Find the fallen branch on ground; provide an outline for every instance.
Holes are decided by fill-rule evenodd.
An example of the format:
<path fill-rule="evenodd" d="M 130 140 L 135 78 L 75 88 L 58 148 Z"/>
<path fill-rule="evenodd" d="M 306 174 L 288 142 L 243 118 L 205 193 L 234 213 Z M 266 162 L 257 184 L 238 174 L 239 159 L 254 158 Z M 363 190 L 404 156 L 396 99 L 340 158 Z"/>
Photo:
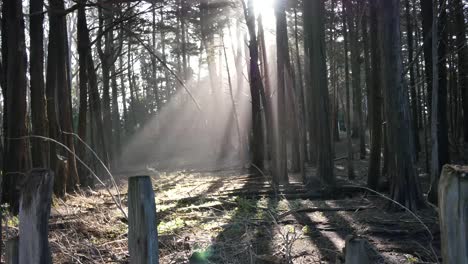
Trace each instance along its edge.
<path fill-rule="evenodd" d="M 302 208 L 294 210 L 291 210 L 281 214 L 277 218 L 280 219 L 291 214 L 297 213 L 312 212 L 319 212 L 317 211 L 324 212 L 328 212 L 349 211 L 354 211 L 365 210 L 374 208 L 376 207 L 370 206 L 362 206 L 358 207 L 318 207 Z"/>

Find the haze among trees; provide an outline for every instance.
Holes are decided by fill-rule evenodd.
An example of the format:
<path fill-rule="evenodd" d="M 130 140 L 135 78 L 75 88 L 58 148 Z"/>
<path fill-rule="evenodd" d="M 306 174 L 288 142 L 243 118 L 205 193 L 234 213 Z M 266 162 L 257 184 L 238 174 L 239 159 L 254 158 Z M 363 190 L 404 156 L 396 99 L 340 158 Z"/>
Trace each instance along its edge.
<path fill-rule="evenodd" d="M 1 136 L 0 145 L 2 224 L 4 242 L 18 233 L 17 218 L 25 188 L 31 180 L 31 170 L 42 168 L 53 172 L 53 194 L 49 236 L 53 263 L 126 263 L 127 178 L 139 175 L 152 176 L 156 199 L 161 263 L 336 263 L 348 235 L 365 237 L 379 254 L 368 263 L 439 263 L 442 256 L 439 227 L 440 178 L 445 164 L 468 165 L 468 88 L 467 3 L 462 0 L 60 0 L 3 0 L 1 4 L 0 114 Z"/>

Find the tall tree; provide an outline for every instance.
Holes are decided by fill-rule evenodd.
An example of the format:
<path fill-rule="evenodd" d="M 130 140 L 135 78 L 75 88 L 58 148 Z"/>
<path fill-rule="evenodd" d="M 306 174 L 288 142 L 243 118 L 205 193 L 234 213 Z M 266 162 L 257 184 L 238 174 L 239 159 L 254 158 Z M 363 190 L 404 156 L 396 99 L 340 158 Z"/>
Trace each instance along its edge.
<path fill-rule="evenodd" d="M 248 29 L 250 39 L 249 42 L 249 52 L 250 56 L 249 69 L 249 75 L 252 110 L 252 136 L 250 144 L 252 153 L 252 164 L 260 168 L 263 168 L 264 162 L 264 157 L 262 115 L 261 105 L 262 97 L 266 98 L 260 93 L 264 93 L 264 89 L 261 77 L 258 63 L 259 59 L 258 44 L 256 32 L 255 14 L 253 0 L 248 0 L 247 6 L 244 1 L 241 1 L 243 5 L 244 14 Z"/>
<path fill-rule="evenodd" d="M 307 159 L 307 143 L 306 130 L 307 125 L 306 120 L 307 120 L 306 115 L 307 110 L 305 104 L 306 100 L 305 96 L 303 74 L 299 45 L 298 20 L 297 8 L 294 6 L 294 36 L 295 58 L 296 70 L 295 79 L 297 79 L 296 90 L 295 95 L 297 99 L 296 101 L 298 112 L 297 117 L 296 115 L 297 120 L 299 137 L 299 156 L 300 168 L 302 175 L 303 180 L 306 181 L 305 174 L 305 162 Z"/>
<path fill-rule="evenodd" d="M 286 66 L 289 59 L 289 54 L 286 17 L 285 10 L 286 1 L 282 0 L 277 0 L 275 5 L 276 25 L 276 36 L 277 58 L 277 75 L 278 79 L 277 94 L 277 123 L 275 127 L 276 153 L 275 160 L 276 167 L 273 173 L 274 177 L 281 183 L 287 183 L 287 166 L 286 139 L 286 107 L 287 71 Z"/>
<path fill-rule="evenodd" d="M 365 135 L 363 118 L 362 99 L 361 74 L 360 56 L 361 52 L 359 42 L 358 20 L 362 18 L 358 15 L 357 6 L 352 4 L 351 0 L 345 0 L 344 3 L 346 5 L 345 12 L 346 10 L 347 21 L 349 28 L 350 53 L 351 61 L 352 80 L 353 100 L 353 108 L 354 115 L 352 129 L 352 135 L 359 139 L 360 158 L 364 159 L 366 154 L 365 141 Z"/>
<path fill-rule="evenodd" d="M 403 71 L 402 66 L 399 16 L 400 16 L 400 0 L 378 0 L 378 5 L 377 12 L 379 32 L 379 40 L 381 52 L 382 66 L 382 80 L 384 95 L 384 106 L 386 114 L 388 126 L 388 135 L 389 160 L 391 168 L 389 171 L 391 182 L 391 198 L 412 210 L 416 209 L 424 203 L 417 175 L 415 169 L 415 160 L 413 154 L 413 137 L 410 123 L 411 121 L 408 95 L 402 81 L 402 75 Z"/>
<path fill-rule="evenodd" d="M 348 46 L 348 34 L 347 29 L 346 8 L 345 1 L 347 0 L 342 0 L 342 9 L 343 25 L 344 49 L 345 79 L 346 101 L 346 123 L 347 145 L 347 159 L 348 165 L 347 163 L 348 179 L 355 179 L 353 159 L 354 161 L 354 154 L 352 141 L 351 126 L 351 109 L 350 94 L 349 71 Z"/>
<path fill-rule="evenodd" d="M 433 7 L 433 30 L 432 39 L 433 51 L 432 55 L 433 65 L 433 74 L 431 124 L 432 151 L 431 188 L 428 197 L 431 202 L 437 203 L 438 181 L 443 166 L 449 162 L 449 148 L 448 133 L 447 110 L 447 54 L 446 56 L 448 35 L 447 26 L 447 11 L 446 0 L 437 0 Z"/>
<path fill-rule="evenodd" d="M 453 9 L 455 13 L 454 15 L 456 32 L 456 49 L 458 52 L 458 59 L 457 63 L 458 67 L 458 76 L 460 91 L 462 97 L 463 113 L 463 118 L 464 130 L 463 137 L 465 143 L 468 143 L 468 48 L 466 36 L 466 25 L 464 13 L 464 2 L 461 0 L 455 0 L 454 7 Z"/>
<path fill-rule="evenodd" d="M 19 202 L 18 184 L 23 174 L 28 168 L 26 161 L 27 150 L 26 147 L 26 139 L 23 138 L 26 134 L 26 52 L 23 15 L 22 8 L 22 1 L 18 0 L 8 0 L 3 2 L 2 9 L 2 58 L 5 76 L 2 89 L 5 103 L 4 120 L 4 157 L 2 187 L 2 202 L 10 204 L 10 208 L 15 214 L 18 210 Z"/>
<path fill-rule="evenodd" d="M 363 11 L 361 22 L 361 26 L 364 58 L 365 83 L 365 87 L 366 93 L 367 104 L 370 105 L 370 93 L 372 78 L 370 56 L 371 56 L 369 48 L 369 36 L 368 32 L 369 24 L 369 1 L 363 1 L 362 5 Z M 369 129 L 369 133 L 371 133 L 371 128 L 370 124 L 369 115 L 370 111 L 366 114 L 363 109 L 363 130 L 365 131 L 366 127 L 370 128 Z M 365 136 L 364 138 L 364 147 L 365 145 Z"/>
<path fill-rule="evenodd" d="M 49 86 L 48 97 L 53 97 L 54 102 L 51 107 L 55 107 L 55 114 L 58 120 L 49 120 L 49 123 L 55 121 L 57 124 L 55 129 L 56 133 L 54 138 L 59 139 L 62 143 L 68 147 L 70 151 L 63 151 L 62 156 L 67 158 L 59 163 L 60 166 L 52 167 L 56 172 L 56 177 L 54 183 L 54 190 L 57 194 L 62 195 L 68 190 L 74 189 L 79 182 L 76 164 L 74 143 L 72 119 L 71 90 L 69 52 L 67 26 L 64 4 L 64 0 L 50 0 L 49 25 L 49 48 L 48 53 L 49 59 L 48 64 L 56 64 L 47 70 L 51 70 L 47 76 L 47 82 Z M 57 156 L 52 156 L 52 151 L 50 159 L 57 159 Z"/>
<path fill-rule="evenodd" d="M 369 1 L 370 23 L 370 43 L 371 65 L 371 71 L 369 74 L 371 77 L 371 83 L 368 91 L 370 100 L 369 103 L 369 115 L 371 126 L 370 154 L 369 161 L 368 177 L 367 184 L 370 189 L 377 189 L 381 172 L 381 168 L 382 128 L 382 101 L 380 85 L 381 87 L 381 61 L 378 49 L 378 37 L 377 39 L 378 31 L 377 22 L 376 1 Z"/>
<path fill-rule="evenodd" d="M 304 1 L 304 33 L 307 39 L 307 48 L 309 57 L 310 83 L 311 87 L 309 87 L 313 105 L 312 119 L 315 123 L 311 122 L 314 127 L 317 139 L 318 155 L 318 166 L 317 173 L 323 183 L 330 185 L 335 185 L 335 179 L 333 169 L 333 153 L 331 139 L 329 115 L 330 109 L 329 102 L 326 59 L 325 48 L 325 33 L 324 20 L 325 6 L 324 1 Z"/>
<path fill-rule="evenodd" d="M 43 32 L 44 15 L 43 10 L 43 0 L 30 0 L 30 40 L 30 75 L 31 105 L 31 114 L 32 132 L 34 135 L 47 136 L 47 129 L 46 106 L 45 96 L 44 75 L 44 52 L 43 41 L 44 37 Z M 32 163 L 33 167 L 43 168 L 47 167 L 47 145 L 42 140 L 34 139 L 32 141 Z"/>
<path fill-rule="evenodd" d="M 269 62 L 267 54 L 264 31 L 262 15 L 259 15 L 257 20 L 258 22 L 258 39 L 259 51 L 260 53 L 259 58 L 261 77 L 263 81 L 264 92 L 266 96 L 266 99 L 263 107 L 265 115 L 265 131 L 272 131 L 271 135 L 267 136 L 265 152 L 266 152 L 266 159 L 271 162 L 270 166 L 276 171 L 277 169 L 277 165 L 275 165 L 277 161 L 276 155 L 275 139 L 277 131 L 275 131 L 274 125 L 273 114 L 273 110 L 272 89 Z M 277 176 L 274 171 L 274 178 L 276 182 Z"/>
<path fill-rule="evenodd" d="M 112 4 L 101 0 L 99 10 L 99 25 L 97 47 L 98 53 L 101 61 L 102 75 L 102 104 L 103 132 L 105 136 L 105 145 L 108 146 L 107 153 L 109 160 L 112 160 L 115 148 L 115 145 L 113 141 L 112 130 L 111 96 L 110 94 L 111 70 L 114 59 L 114 34 L 112 25 L 113 17 L 113 12 Z"/>
<path fill-rule="evenodd" d="M 418 160 L 418 154 L 420 151 L 419 133 L 418 126 L 418 113 L 416 87 L 415 73 L 413 63 L 414 58 L 413 45 L 413 28 L 411 14 L 410 4 L 410 0 L 405 0 L 405 8 L 406 28 L 408 52 L 408 62 L 410 79 L 409 83 L 410 87 L 411 101 L 412 119 L 413 123 L 413 131 L 415 146 L 415 156 Z"/>
<path fill-rule="evenodd" d="M 88 32 L 87 30 L 85 8 L 85 1 L 81 1 L 79 4 L 77 18 L 77 43 L 79 66 L 79 104 L 78 127 L 77 131 L 79 136 L 82 140 L 87 141 L 87 136 L 88 126 L 87 128 L 88 105 L 89 85 L 87 69 L 88 57 L 87 58 L 88 47 L 83 39 Z M 78 171 L 80 178 L 80 182 L 82 186 L 88 186 L 92 183 L 86 176 L 88 173 L 83 166 L 78 166 Z M 85 146 L 82 144 L 77 144 L 76 149 L 77 154 L 82 160 L 86 155 Z"/>
<path fill-rule="evenodd" d="M 432 67 L 433 64 L 432 59 L 432 33 L 433 11 L 433 3 L 432 5 L 433 0 L 420 0 L 422 20 L 423 44 L 424 54 L 425 76 L 427 87 L 432 89 L 433 72 Z M 427 94 L 428 108 L 429 114 L 430 116 L 431 108 L 432 94 L 429 91 Z"/>

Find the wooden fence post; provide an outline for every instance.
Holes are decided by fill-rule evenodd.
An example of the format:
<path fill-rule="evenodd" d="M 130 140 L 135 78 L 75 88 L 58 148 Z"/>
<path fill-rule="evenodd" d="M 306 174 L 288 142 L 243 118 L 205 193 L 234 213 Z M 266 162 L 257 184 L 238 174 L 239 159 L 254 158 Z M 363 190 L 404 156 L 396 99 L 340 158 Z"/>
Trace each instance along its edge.
<path fill-rule="evenodd" d="M 17 264 L 19 263 L 18 248 L 18 244 L 19 240 L 17 236 L 5 241 L 5 252 L 6 264 Z"/>
<path fill-rule="evenodd" d="M 155 198 L 151 180 L 149 176 L 137 176 L 129 178 L 128 191 L 128 223 L 129 227 L 128 234 L 128 244 L 131 264 L 159 264 L 156 213 Z"/>
<path fill-rule="evenodd" d="M 461 263 L 468 263 L 468 166 L 444 165 L 440 179 L 438 191 L 439 203 L 439 216 L 441 235 L 442 256 L 444 264 Z"/>
<path fill-rule="evenodd" d="M 51 254 L 48 241 L 48 220 L 50 215 L 51 201 L 53 188 L 54 174 L 52 171 L 44 169 L 35 169 L 31 171 L 26 179 L 21 192 L 19 218 L 19 264 L 47 264 L 52 263 Z"/>
<path fill-rule="evenodd" d="M 367 245 L 368 241 L 362 238 L 352 236 L 348 236 L 346 239 L 344 252 L 345 250 L 345 264 L 366 264 L 370 263 L 370 262 Z"/>

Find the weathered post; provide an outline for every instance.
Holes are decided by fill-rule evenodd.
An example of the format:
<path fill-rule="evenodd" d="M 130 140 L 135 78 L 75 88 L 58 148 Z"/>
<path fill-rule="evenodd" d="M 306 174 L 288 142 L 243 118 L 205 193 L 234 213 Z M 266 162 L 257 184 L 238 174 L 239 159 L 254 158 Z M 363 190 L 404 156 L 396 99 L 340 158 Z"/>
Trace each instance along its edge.
<path fill-rule="evenodd" d="M 157 231 L 155 198 L 151 180 L 149 176 L 136 176 L 129 179 L 128 192 L 128 223 L 129 227 L 128 234 L 128 244 L 131 264 L 159 264 Z"/>
<path fill-rule="evenodd" d="M 444 264 L 461 263 L 468 263 L 468 166 L 444 165 L 439 183 L 438 193 L 439 201 L 439 216 L 441 235 L 442 255 Z"/>
<path fill-rule="evenodd" d="M 53 189 L 54 174 L 52 171 L 44 169 L 34 169 L 29 174 L 25 181 L 21 192 L 19 218 L 19 264 L 47 264 L 52 263 L 51 254 L 48 241 L 48 221 L 50 214 L 52 193 Z"/>
<path fill-rule="evenodd" d="M 17 264 L 19 263 L 18 248 L 18 244 L 19 240 L 17 236 L 5 241 L 5 250 L 6 264 Z"/>
<path fill-rule="evenodd" d="M 369 254 L 368 256 L 367 240 L 366 240 L 362 238 L 352 236 L 348 236 L 346 239 L 345 246 L 345 263 L 348 264 L 366 264 L 370 263 Z"/>

